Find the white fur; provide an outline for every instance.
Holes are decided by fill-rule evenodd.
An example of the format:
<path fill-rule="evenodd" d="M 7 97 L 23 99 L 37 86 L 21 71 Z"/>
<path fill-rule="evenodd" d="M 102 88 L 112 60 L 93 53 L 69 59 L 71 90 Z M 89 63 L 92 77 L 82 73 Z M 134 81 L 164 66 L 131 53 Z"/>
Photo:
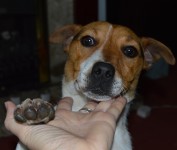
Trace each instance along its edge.
<path fill-rule="evenodd" d="M 72 97 L 74 101 L 72 111 L 77 111 L 83 107 L 87 102 L 88 98 L 86 96 L 90 93 L 81 93 L 84 88 L 87 84 L 87 77 L 91 71 L 92 68 L 95 63 L 99 61 L 104 61 L 102 54 L 102 51 L 105 45 L 109 38 L 110 34 L 112 30 L 112 25 L 110 25 L 107 32 L 105 39 L 105 40 L 98 50 L 90 57 L 85 60 L 80 66 L 80 71 L 76 80 L 77 81 L 66 82 L 65 77 L 63 78 L 62 87 L 62 96 L 65 97 Z M 127 118 L 127 114 L 129 109 L 129 105 L 128 103 L 117 124 L 113 143 L 112 148 L 112 150 L 132 150 L 130 136 L 126 127 Z M 114 83 L 112 87 L 112 95 L 117 96 L 115 95 L 120 94 L 120 93 L 123 87 L 123 83 L 121 78 L 120 78 L 118 74 L 117 73 L 114 79 Z M 17 149 L 15 150 L 26 150 L 23 146 L 18 144 Z M 127 95 L 125 95 L 128 101 L 132 100 L 134 98 L 132 98 Z M 107 100 L 111 98 L 112 97 L 104 97 L 103 100 Z"/>
<path fill-rule="evenodd" d="M 80 65 L 80 69 L 79 74 L 77 78 L 77 84 L 76 82 L 77 89 L 81 90 L 82 88 L 84 89 L 86 84 L 87 84 L 88 79 L 87 81 L 87 79 L 88 75 L 91 71 L 94 64 L 99 61 L 104 61 L 103 58 L 102 54 L 101 49 L 97 50 L 91 55 L 92 56 L 88 58 Z"/>

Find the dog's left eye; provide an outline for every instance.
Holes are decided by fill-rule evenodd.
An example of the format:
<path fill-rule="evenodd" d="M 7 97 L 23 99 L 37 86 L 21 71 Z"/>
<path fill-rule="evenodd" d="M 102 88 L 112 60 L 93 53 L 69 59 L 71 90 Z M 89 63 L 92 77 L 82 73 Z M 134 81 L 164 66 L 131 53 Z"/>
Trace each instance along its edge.
<path fill-rule="evenodd" d="M 130 58 L 133 58 L 137 56 L 138 54 L 138 52 L 136 48 L 132 46 L 127 46 L 122 49 L 122 50 L 124 54 L 125 55 Z"/>
<path fill-rule="evenodd" d="M 81 44 L 86 47 L 91 47 L 95 45 L 96 45 L 96 40 L 92 37 L 88 35 L 81 38 Z"/>

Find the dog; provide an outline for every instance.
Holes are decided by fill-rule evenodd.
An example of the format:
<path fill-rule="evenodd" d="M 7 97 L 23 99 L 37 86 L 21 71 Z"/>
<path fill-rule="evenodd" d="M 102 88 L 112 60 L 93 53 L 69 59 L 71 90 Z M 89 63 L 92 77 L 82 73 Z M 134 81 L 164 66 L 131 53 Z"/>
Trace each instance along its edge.
<path fill-rule="evenodd" d="M 127 122 L 127 116 L 129 111 L 130 103 L 135 97 L 136 89 L 141 72 L 148 69 L 157 61 L 162 57 L 168 64 L 173 65 L 175 64 L 175 58 L 170 49 L 159 41 L 149 37 L 140 37 L 127 27 L 120 25 L 115 25 L 108 22 L 96 21 L 83 26 L 74 24 L 62 27 L 53 32 L 50 38 L 50 42 L 57 44 L 62 43 L 64 44 L 64 50 L 68 56 L 64 70 L 64 76 L 62 82 L 62 97 L 69 96 L 74 98 L 73 111 L 79 111 L 89 100 L 100 101 L 106 101 L 121 96 L 125 97 L 127 101 L 126 107 L 123 112 L 117 124 L 115 135 L 112 147 L 112 150 L 132 150 L 131 138 L 126 126 Z M 17 147 L 17 150 L 21 149 Z"/>

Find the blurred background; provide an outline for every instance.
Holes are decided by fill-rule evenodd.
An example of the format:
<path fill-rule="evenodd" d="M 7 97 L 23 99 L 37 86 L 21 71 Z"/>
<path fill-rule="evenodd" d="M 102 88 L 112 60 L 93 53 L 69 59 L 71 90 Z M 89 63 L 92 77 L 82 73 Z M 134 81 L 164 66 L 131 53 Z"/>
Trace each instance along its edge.
<path fill-rule="evenodd" d="M 7 150 L 14 150 L 18 139 L 5 130 L 3 123 L 5 116 L 4 102 L 9 99 L 13 101 L 17 104 L 26 98 L 41 97 L 55 103 L 61 96 L 60 88 L 64 64 L 66 57 L 62 49 L 62 45 L 53 45 L 48 42 L 48 38 L 55 29 L 64 25 L 75 23 L 84 25 L 90 22 L 99 20 L 112 22 L 111 23 L 124 25 L 129 27 L 133 30 L 140 36 L 146 36 L 155 38 L 163 43 L 171 49 L 175 57 L 177 56 L 177 44 L 176 40 L 177 30 L 176 16 L 177 12 L 177 5 L 175 1 L 159 0 L 154 1 L 150 0 L 91 0 L 87 1 L 79 0 L 1 0 L 0 3 L 0 148 Z M 177 150 L 177 116 L 177 65 L 171 66 L 167 65 L 162 59 L 154 65 L 151 70 L 142 73 L 138 87 L 136 97 L 132 104 L 132 108 L 128 120 L 128 127 L 132 138 L 134 150 L 154 150 L 159 149 L 164 150 L 168 149 L 173 150 Z"/>

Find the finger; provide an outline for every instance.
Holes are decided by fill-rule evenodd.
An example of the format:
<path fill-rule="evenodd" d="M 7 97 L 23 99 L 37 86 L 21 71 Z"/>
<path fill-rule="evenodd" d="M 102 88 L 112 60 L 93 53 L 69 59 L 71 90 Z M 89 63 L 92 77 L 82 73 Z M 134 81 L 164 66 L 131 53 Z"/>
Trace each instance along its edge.
<path fill-rule="evenodd" d="M 9 101 L 7 101 L 6 103 L 5 101 L 5 106 L 7 110 L 7 112 L 4 124 L 5 124 L 5 127 L 14 134 L 18 136 L 19 136 L 23 129 L 24 125 L 17 123 L 14 119 L 14 111 L 16 107 L 15 104 Z"/>
<path fill-rule="evenodd" d="M 97 103 L 93 101 L 88 101 L 88 103 L 82 107 L 79 111 L 79 112 L 88 113 L 90 111 L 96 110 L 95 109 L 98 104 L 99 103 Z"/>
<path fill-rule="evenodd" d="M 99 111 L 106 112 L 111 105 L 113 101 L 114 100 L 110 100 L 106 101 L 103 101 L 99 103 L 95 109 L 95 111 Z"/>
<path fill-rule="evenodd" d="M 119 98 L 115 99 L 116 100 L 112 103 L 110 107 L 107 111 L 108 113 L 112 114 L 115 118 L 117 120 L 124 108 L 127 102 L 127 100 L 126 99 L 122 97 L 117 97 Z"/>
<path fill-rule="evenodd" d="M 58 104 L 56 112 L 58 110 L 64 109 L 65 110 L 72 110 L 73 100 L 72 98 L 68 97 L 64 97 L 64 98 L 60 100 Z"/>

